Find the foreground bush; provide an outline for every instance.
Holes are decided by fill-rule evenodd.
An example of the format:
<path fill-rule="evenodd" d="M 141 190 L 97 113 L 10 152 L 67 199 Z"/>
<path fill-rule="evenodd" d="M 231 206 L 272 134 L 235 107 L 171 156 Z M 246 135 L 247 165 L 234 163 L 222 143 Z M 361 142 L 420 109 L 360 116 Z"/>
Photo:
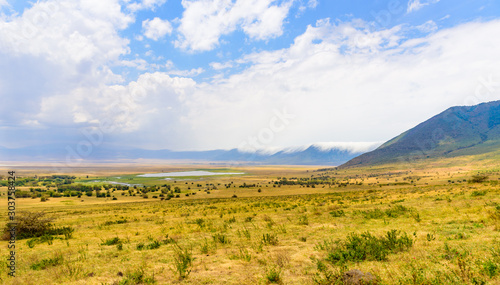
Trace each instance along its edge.
<path fill-rule="evenodd" d="M 47 217 L 45 212 L 32 212 L 26 211 L 28 212 L 23 212 L 16 216 L 17 225 L 16 228 L 16 239 L 22 239 L 39 237 L 49 235 L 65 235 L 66 240 L 67 239 L 71 238 L 73 233 L 74 229 L 70 227 L 55 227 L 52 222 L 55 218 Z M 11 236 L 9 224 L 7 224 L 4 229 L 2 238 L 5 240 L 9 240 Z"/>
<path fill-rule="evenodd" d="M 336 241 L 334 246 L 332 246 L 327 242 L 322 246 L 319 247 L 327 250 L 328 254 L 326 260 L 335 264 L 341 264 L 349 261 L 358 262 L 366 260 L 371 260 L 382 261 L 387 260 L 388 254 L 407 250 L 413 246 L 413 240 L 405 233 L 401 234 L 396 230 L 392 230 L 387 232 L 385 236 L 379 237 L 374 236 L 368 232 L 362 233 L 361 235 L 353 233 L 349 234 L 345 241 Z"/>

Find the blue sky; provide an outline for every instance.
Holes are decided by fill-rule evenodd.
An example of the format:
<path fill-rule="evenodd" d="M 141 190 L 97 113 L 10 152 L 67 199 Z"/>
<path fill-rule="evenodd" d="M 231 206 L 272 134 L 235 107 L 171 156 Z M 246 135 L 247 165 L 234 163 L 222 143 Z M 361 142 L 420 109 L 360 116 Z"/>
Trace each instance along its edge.
<path fill-rule="evenodd" d="M 270 150 L 318 143 L 325 147 L 335 146 L 365 148 L 387 140 L 453 105 L 469 105 L 500 99 L 500 75 L 498 71 L 500 60 L 500 2 L 491 0 L 467 1 L 430 0 L 380 1 L 340 0 L 195 0 L 183 1 L 161 0 L 51 0 L 35 2 L 0 0 L 0 146 L 9 147 L 50 144 L 98 147 L 103 144 L 154 149 L 191 150 L 223 149 Z"/>

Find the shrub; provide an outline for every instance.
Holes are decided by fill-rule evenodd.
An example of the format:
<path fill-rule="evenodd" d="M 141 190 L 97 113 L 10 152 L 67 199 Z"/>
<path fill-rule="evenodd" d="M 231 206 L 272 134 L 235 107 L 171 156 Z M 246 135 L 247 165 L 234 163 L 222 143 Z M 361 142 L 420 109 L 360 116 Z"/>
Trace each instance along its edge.
<path fill-rule="evenodd" d="M 413 245 L 413 240 L 405 233 L 398 237 L 399 232 L 395 230 L 392 230 L 387 232 L 385 236 L 379 237 L 374 236 L 367 232 L 360 234 L 350 233 L 345 241 L 337 241 L 335 247 L 325 247 L 329 251 L 327 260 L 333 263 L 342 264 L 348 261 L 358 262 L 366 260 L 375 260 L 380 261 L 387 260 L 387 254 L 407 250 Z"/>
<path fill-rule="evenodd" d="M 277 245 L 279 243 L 278 238 L 276 234 L 272 234 L 266 233 L 267 234 L 263 234 L 262 243 L 265 245 Z"/>
<path fill-rule="evenodd" d="M 44 259 L 31 265 L 30 268 L 30 269 L 35 270 L 43 270 L 49 267 L 51 267 L 59 265 L 63 263 L 63 257 L 61 253 L 57 254 L 52 258 Z"/>
<path fill-rule="evenodd" d="M 275 266 L 271 266 L 273 267 L 268 268 L 266 272 L 266 276 L 265 277 L 269 283 L 277 283 L 281 284 L 282 283 L 281 272 L 282 271 Z"/>
<path fill-rule="evenodd" d="M 117 284 L 119 285 L 124 285 L 145 284 L 155 284 L 156 282 L 153 275 L 153 277 L 147 277 L 143 269 L 139 269 L 133 272 L 127 272 L 126 274 L 126 278 L 122 280 Z"/>
<path fill-rule="evenodd" d="M 490 278 L 494 278 L 499 272 L 500 274 L 500 264 L 491 259 L 484 261 L 482 265 L 483 266 L 483 270 Z"/>
<path fill-rule="evenodd" d="M 180 279 L 184 279 L 185 278 L 190 274 L 193 261 L 194 261 L 191 251 L 186 248 L 184 249 L 180 247 L 180 246 L 176 244 L 174 250 L 174 271 L 178 274 Z"/>
<path fill-rule="evenodd" d="M 389 217 L 396 218 L 405 213 L 410 211 L 409 209 L 401 205 L 397 205 L 393 207 L 385 210 L 385 214 Z"/>
<path fill-rule="evenodd" d="M 488 193 L 487 192 L 486 190 L 481 191 L 477 190 L 478 191 L 473 191 L 471 194 L 472 197 L 483 196 L 484 196 Z"/>
<path fill-rule="evenodd" d="M 121 241 L 118 237 L 113 237 L 115 238 L 108 239 L 102 243 L 100 244 L 102 245 L 106 245 L 110 246 L 112 245 L 116 245 L 122 242 Z"/>
<path fill-rule="evenodd" d="M 23 239 L 35 237 L 39 237 L 47 233 L 54 228 L 52 223 L 55 218 L 47 217 L 45 212 L 23 212 L 16 216 L 17 223 L 16 232 L 16 239 Z M 8 224 L 4 228 L 3 240 L 8 240 L 11 238 L 10 233 L 10 228 Z"/>
<path fill-rule="evenodd" d="M 165 239 L 163 241 L 164 244 L 167 244 L 175 242 L 173 238 L 169 237 L 168 233 L 165 237 Z"/>
<path fill-rule="evenodd" d="M 307 215 L 301 215 L 303 216 L 299 217 L 299 222 L 298 220 L 299 225 L 309 225 L 309 223 Z"/>
<path fill-rule="evenodd" d="M 485 182 L 488 178 L 488 176 L 484 175 L 474 175 L 467 181 L 470 183 L 480 183 Z"/>
<path fill-rule="evenodd" d="M 345 216 L 345 212 L 342 210 L 337 210 L 330 212 L 330 215 L 333 217 L 340 217 Z"/>
<path fill-rule="evenodd" d="M 226 235 L 217 233 L 218 234 L 213 235 L 214 242 L 224 244 L 229 244 L 230 242 L 230 241 Z"/>
<path fill-rule="evenodd" d="M 332 270 L 324 263 L 320 260 L 317 260 L 317 269 L 318 271 L 313 278 L 313 281 L 317 284 L 324 285 L 339 284 L 344 284 L 343 279 L 343 271 L 346 271 L 347 269 L 348 268 L 344 267 L 335 268 Z"/>
<path fill-rule="evenodd" d="M 362 213 L 364 217 L 364 218 L 368 219 L 372 219 L 383 218 L 385 215 L 385 213 L 379 209 L 375 209 L 371 210 L 363 211 Z"/>
<path fill-rule="evenodd" d="M 158 241 L 156 240 L 146 246 L 147 249 L 156 249 L 160 247 L 161 245 L 162 244 Z"/>

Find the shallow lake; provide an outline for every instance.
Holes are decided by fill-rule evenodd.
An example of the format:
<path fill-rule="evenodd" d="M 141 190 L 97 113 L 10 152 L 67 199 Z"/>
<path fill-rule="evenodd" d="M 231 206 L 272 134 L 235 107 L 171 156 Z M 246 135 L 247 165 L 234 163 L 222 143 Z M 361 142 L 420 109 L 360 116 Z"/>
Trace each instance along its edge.
<path fill-rule="evenodd" d="M 197 176 L 204 176 L 225 175 L 240 175 L 245 173 L 218 172 L 200 171 L 185 171 L 183 172 L 178 172 L 156 173 L 149 173 L 138 175 L 136 176 L 141 177 L 178 177 Z"/>

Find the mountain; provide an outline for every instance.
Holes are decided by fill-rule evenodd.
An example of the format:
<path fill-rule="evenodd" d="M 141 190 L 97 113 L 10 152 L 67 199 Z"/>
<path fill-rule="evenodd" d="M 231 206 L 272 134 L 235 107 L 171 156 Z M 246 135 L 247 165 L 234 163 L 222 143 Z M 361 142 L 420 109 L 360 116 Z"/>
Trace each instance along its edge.
<path fill-rule="evenodd" d="M 141 159 L 184 160 L 195 162 L 211 162 L 253 164 L 288 165 L 326 165 L 337 166 L 365 152 L 374 148 L 373 144 L 355 148 L 336 146 L 313 145 L 292 149 L 285 149 L 274 152 L 255 151 L 251 152 L 236 149 L 226 150 L 191 151 L 151 150 L 103 145 L 95 146 L 90 149 L 70 143 L 66 144 L 56 144 L 42 145 L 11 149 L 0 147 L 0 161 L 75 161 L 80 158 L 90 162 L 117 161 Z"/>
<path fill-rule="evenodd" d="M 408 162 L 430 158 L 443 158 L 467 155 L 475 155 L 493 152 L 500 150 L 500 101 L 494 101 L 473 106 L 464 106 L 452 107 L 409 130 L 386 142 L 376 149 L 356 157 L 345 163 L 341 167 L 364 166 L 397 162 Z"/>

